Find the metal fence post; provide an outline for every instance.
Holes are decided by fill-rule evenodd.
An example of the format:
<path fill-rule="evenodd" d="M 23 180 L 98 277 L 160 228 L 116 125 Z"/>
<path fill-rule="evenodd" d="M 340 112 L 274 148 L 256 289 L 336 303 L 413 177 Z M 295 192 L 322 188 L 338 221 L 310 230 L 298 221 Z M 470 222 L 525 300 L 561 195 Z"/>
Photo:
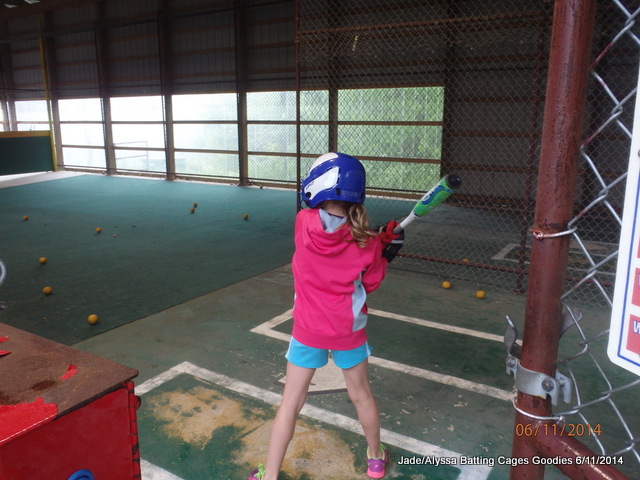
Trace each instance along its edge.
<path fill-rule="evenodd" d="M 594 24 L 595 0 L 556 0 L 554 8 L 553 22 L 541 149 L 531 260 L 520 365 L 534 372 L 555 378 L 562 313 L 561 298 L 564 288 L 570 239 L 567 230 L 574 211 L 579 152 Z M 553 422 L 550 396 L 543 398 L 518 391 L 517 397 L 512 457 L 546 456 L 536 443 L 542 431 L 538 426 L 543 422 Z M 530 462 L 512 467 L 511 479 L 543 479 L 545 466 Z"/>

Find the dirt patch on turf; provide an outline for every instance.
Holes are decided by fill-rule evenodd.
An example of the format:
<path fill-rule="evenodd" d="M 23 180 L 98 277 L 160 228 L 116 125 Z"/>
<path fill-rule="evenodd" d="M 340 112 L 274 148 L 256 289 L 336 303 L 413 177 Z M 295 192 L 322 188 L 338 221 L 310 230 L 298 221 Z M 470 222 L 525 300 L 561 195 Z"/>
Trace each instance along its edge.
<path fill-rule="evenodd" d="M 180 391 L 168 392 L 149 400 L 149 406 L 154 417 L 164 423 L 163 428 L 165 435 L 197 447 L 204 448 L 211 439 L 215 430 L 225 426 L 234 426 L 241 429 L 249 428 L 253 423 L 251 418 L 246 418 L 242 404 L 215 391 L 204 387 L 196 387 L 186 391 Z"/>
<path fill-rule="evenodd" d="M 240 430 L 244 447 L 237 451 L 235 462 L 242 465 L 256 465 L 266 461 L 273 420 L 263 420 L 274 415 L 271 407 L 249 409 L 239 400 L 228 397 L 214 389 L 199 386 L 190 389 L 166 392 L 148 399 L 147 404 L 153 416 L 161 422 L 164 436 L 204 449 L 219 428 L 233 425 L 235 432 Z M 354 470 L 354 455 L 349 446 L 334 432 L 311 424 L 303 420 L 298 420 L 294 436 L 289 447 L 281 470 L 296 478 L 304 474 L 312 478 L 322 478 L 328 480 L 347 480 L 363 477 Z"/>
<path fill-rule="evenodd" d="M 299 420 L 282 466 L 282 470 L 297 479 L 304 473 L 311 478 L 320 478 L 328 480 L 346 480 L 363 477 L 354 470 L 354 456 L 349 446 L 333 432 L 309 424 L 303 420 Z M 267 421 L 245 436 L 245 448 L 238 457 L 239 462 L 252 464 L 265 461 L 267 453 L 270 434 L 272 429 L 273 421 Z"/>

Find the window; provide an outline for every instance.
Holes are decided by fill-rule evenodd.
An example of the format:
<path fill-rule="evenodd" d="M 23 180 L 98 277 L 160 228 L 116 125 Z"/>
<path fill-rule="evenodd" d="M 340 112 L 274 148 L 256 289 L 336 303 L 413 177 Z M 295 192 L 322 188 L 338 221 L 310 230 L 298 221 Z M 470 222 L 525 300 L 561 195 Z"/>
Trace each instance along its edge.
<path fill-rule="evenodd" d="M 247 117 L 248 123 L 247 130 L 249 177 L 253 179 L 291 182 L 295 182 L 297 173 L 296 162 L 296 93 L 292 91 L 279 91 L 275 92 L 253 92 L 247 94 Z"/>
<path fill-rule="evenodd" d="M 365 162 L 368 174 L 368 187 L 381 189 L 424 190 L 425 179 L 437 180 L 440 175 L 440 166 L 442 139 L 442 126 L 444 102 L 444 87 L 416 87 L 408 88 L 347 89 L 338 91 L 338 150 L 369 159 Z"/>
<path fill-rule="evenodd" d="M 342 89 L 335 92 L 336 104 L 334 111 L 330 114 L 330 92 L 326 90 L 301 91 L 300 100 L 302 171 L 304 175 L 317 155 L 324 153 L 330 148 L 330 132 L 335 131 L 337 150 L 357 156 L 364 162 L 367 169 L 369 187 L 385 191 L 400 190 L 422 191 L 427 183 L 439 179 L 442 139 L 442 128 L 444 101 L 444 87 Z M 295 183 L 296 175 L 295 155 L 296 149 L 296 95 L 294 91 L 249 93 L 247 97 L 248 118 L 249 176 L 256 179 L 269 179 Z"/>
<path fill-rule="evenodd" d="M 106 157 L 104 147 L 104 129 L 101 100 L 97 98 L 84 98 L 82 99 L 66 99 L 58 101 L 61 136 L 60 142 L 62 148 L 64 165 L 97 168 L 106 168 Z"/>
<path fill-rule="evenodd" d="M 174 123 L 175 166 L 177 174 L 211 176 L 223 178 L 238 178 L 239 172 L 237 109 L 237 94 L 198 94 L 196 95 L 173 95 L 172 100 Z"/>
<path fill-rule="evenodd" d="M 15 104 L 17 123 L 17 130 L 22 131 L 35 131 L 50 130 L 49 118 L 46 100 L 23 100 L 21 101 L 16 101 Z"/>
<path fill-rule="evenodd" d="M 166 162 L 164 124 L 164 113 L 162 97 L 158 96 L 145 96 L 143 97 L 115 97 L 111 99 L 111 113 L 113 124 L 112 130 L 117 170 L 123 170 L 166 173 Z"/>
<path fill-rule="evenodd" d="M 444 86 L 425 87 L 312 90 L 300 92 L 300 127 L 301 171 L 304 176 L 314 159 L 334 145 L 337 150 L 357 156 L 366 164 L 369 188 L 383 192 L 404 191 L 419 192 L 440 177 L 444 97 Z M 187 176 L 203 176 L 237 180 L 240 174 L 237 97 L 235 93 L 173 95 L 172 100 L 175 174 Z M 248 177 L 252 180 L 294 185 L 297 177 L 297 96 L 295 90 L 247 93 L 247 121 Z M 166 173 L 166 123 L 163 98 L 159 96 L 115 97 L 110 100 L 113 142 L 117 170 Z M 107 167 L 102 102 L 97 98 L 59 100 L 61 139 L 64 165 L 100 168 Z M 42 101 L 15 102 L 18 117 L 23 128 L 47 125 L 46 103 Z"/>

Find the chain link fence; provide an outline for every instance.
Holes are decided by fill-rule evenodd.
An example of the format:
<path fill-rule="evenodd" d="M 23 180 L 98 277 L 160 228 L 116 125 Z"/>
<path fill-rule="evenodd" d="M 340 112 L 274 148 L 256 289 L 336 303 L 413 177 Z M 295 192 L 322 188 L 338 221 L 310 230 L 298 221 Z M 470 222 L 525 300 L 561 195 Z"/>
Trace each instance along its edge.
<path fill-rule="evenodd" d="M 520 293 L 526 292 L 533 215 L 553 3 L 544 1 L 449 2 L 334 2 L 330 1 L 299 2 L 299 78 L 301 91 L 318 90 L 327 97 L 321 106 L 301 106 L 302 173 L 306 173 L 311 157 L 328 150 L 340 150 L 360 157 L 367 167 L 370 196 L 367 207 L 380 222 L 408 210 L 412 202 L 399 206 L 387 199 L 417 199 L 443 175 L 456 171 L 463 179 L 463 188 L 450 202 L 411 228 L 400 265 L 422 269 L 446 279 L 463 279 L 487 286 Z M 602 135 L 585 145 L 578 192 L 583 235 L 572 243 L 568 275 L 573 294 L 590 303 L 605 305 L 600 291 L 611 293 L 619 231 L 609 212 L 621 212 L 621 184 L 610 184 L 625 173 L 629 139 L 614 129 L 630 115 L 620 110 L 611 125 L 603 124 L 614 106 L 594 75 L 590 95 L 586 130 L 603 129 Z M 634 30 L 616 2 L 601 2 L 596 29 L 596 50 L 618 35 L 619 43 L 600 58 L 599 68 L 608 74 L 609 89 L 628 91 L 637 74 L 637 49 L 618 32 Z M 318 122 L 326 123 L 328 138 L 307 133 Z M 603 192 L 605 181 L 608 189 L 607 202 L 595 202 Z"/>
<path fill-rule="evenodd" d="M 610 1 L 596 28 L 600 34 L 594 38 L 596 53 L 591 69 L 591 85 L 588 112 L 589 119 L 585 137 L 580 150 L 582 168 L 579 177 L 578 212 L 568 227 L 577 229 L 573 236 L 575 259 L 566 297 L 571 298 L 577 294 L 580 299 L 595 297 L 603 306 L 611 306 L 618 245 L 620 240 L 620 230 L 627 166 L 629 160 L 640 49 L 640 26 L 636 21 L 639 12 L 637 3 L 632 11 L 633 2 Z"/>
<path fill-rule="evenodd" d="M 302 176 L 317 154 L 331 149 L 359 156 L 367 167 L 369 194 L 367 205 L 375 223 L 405 215 L 416 200 L 443 175 L 456 171 L 463 179 L 462 189 L 442 206 L 411 226 L 401 257 L 395 265 L 517 293 L 526 292 L 543 118 L 553 2 L 539 1 L 454 2 L 308 1 L 298 1 L 299 82 L 301 92 L 317 90 L 327 96 L 326 107 L 307 110 L 300 117 Z M 569 423 L 582 431 L 573 434 L 596 454 L 623 458 L 618 470 L 632 478 L 640 478 L 640 425 L 635 406 L 640 380 L 610 363 L 607 357 L 608 315 L 612 301 L 627 165 L 629 153 L 640 48 L 637 2 L 609 0 L 598 3 L 585 121 L 577 183 L 576 214 L 569 227 L 574 230 L 570 246 L 564 302 L 566 310 L 558 367 L 573 383 L 573 398 L 551 425 L 559 430 Z M 306 129 L 317 122 L 327 123 L 327 137 L 313 138 Z M 550 478 L 565 478 L 556 471 L 549 471 Z"/>
<path fill-rule="evenodd" d="M 561 419 L 586 426 L 602 426 L 602 431 L 581 436 L 581 441 L 597 454 L 625 460 L 617 468 L 631 478 L 640 478 L 640 421 L 635 400 L 640 392 L 640 378 L 613 365 L 607 357 L 608 321 L 589 310 L 581 311 L 580 306 L 596 295 L 600 304 L 611 307 L 613 299 L 613 288 L 621 226 L 621 207 L 624 202 L 626 171 L 629 162 L 637 84 L 637 62 L 640 55 L 640 8 L 637 3 L 614 0 L 606 3 L 595 40 L 596 55 L 591 66 L 590 117 L 586 136 L 580 147 L 582 167 L 579 179 L 582 195 L 579 210 L 568 225 L 573 231 L 574 256 L 581 262 L 581 268 L 570 277 L 563 298 L 565 309 L 565 334 L 561 337 L 559 366 L 571 379 L 574 386 L 574 396 L 570 407 L 556 414 Z"/>
<path fill-rule="evenodd" d="M 468 280 L 522 293 L 526 290 L 529 232 L 535 195 L 536 170 L 541 124 L 551 11 L 547 2 L 500 1 L 494 2 L 409 2 L 401 1 L 299 2 L 300 81 L 302 90 L 321 89 L 327 92 L 328 107 L 312 120 L 328 122 L 328 139 L 305 143 L 305 124 L 302 118 L 303 155 L 332 149 L 357 155 L 367 167 L 370 195 L 367 204 L 375 222 L 407 214 L 413 202 L 447 173 L 459 173 L 464 183 L 458 194 L 445 205 L 412 226 L 398 265 L 421 269 L 445 278 Z"/>

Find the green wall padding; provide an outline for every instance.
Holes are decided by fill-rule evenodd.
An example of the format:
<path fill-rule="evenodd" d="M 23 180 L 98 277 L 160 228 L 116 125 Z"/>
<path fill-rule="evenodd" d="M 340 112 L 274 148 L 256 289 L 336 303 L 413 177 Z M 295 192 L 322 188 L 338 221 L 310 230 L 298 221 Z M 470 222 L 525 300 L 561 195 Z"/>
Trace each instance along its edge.
<path fill-rule="evenodd" d="M 52 147 L 49 132 L 5 132 L 0 137 L 0 175 L 7 175 L 48 171 L 54 170 L 54 165 L 52 153 Z"/>

